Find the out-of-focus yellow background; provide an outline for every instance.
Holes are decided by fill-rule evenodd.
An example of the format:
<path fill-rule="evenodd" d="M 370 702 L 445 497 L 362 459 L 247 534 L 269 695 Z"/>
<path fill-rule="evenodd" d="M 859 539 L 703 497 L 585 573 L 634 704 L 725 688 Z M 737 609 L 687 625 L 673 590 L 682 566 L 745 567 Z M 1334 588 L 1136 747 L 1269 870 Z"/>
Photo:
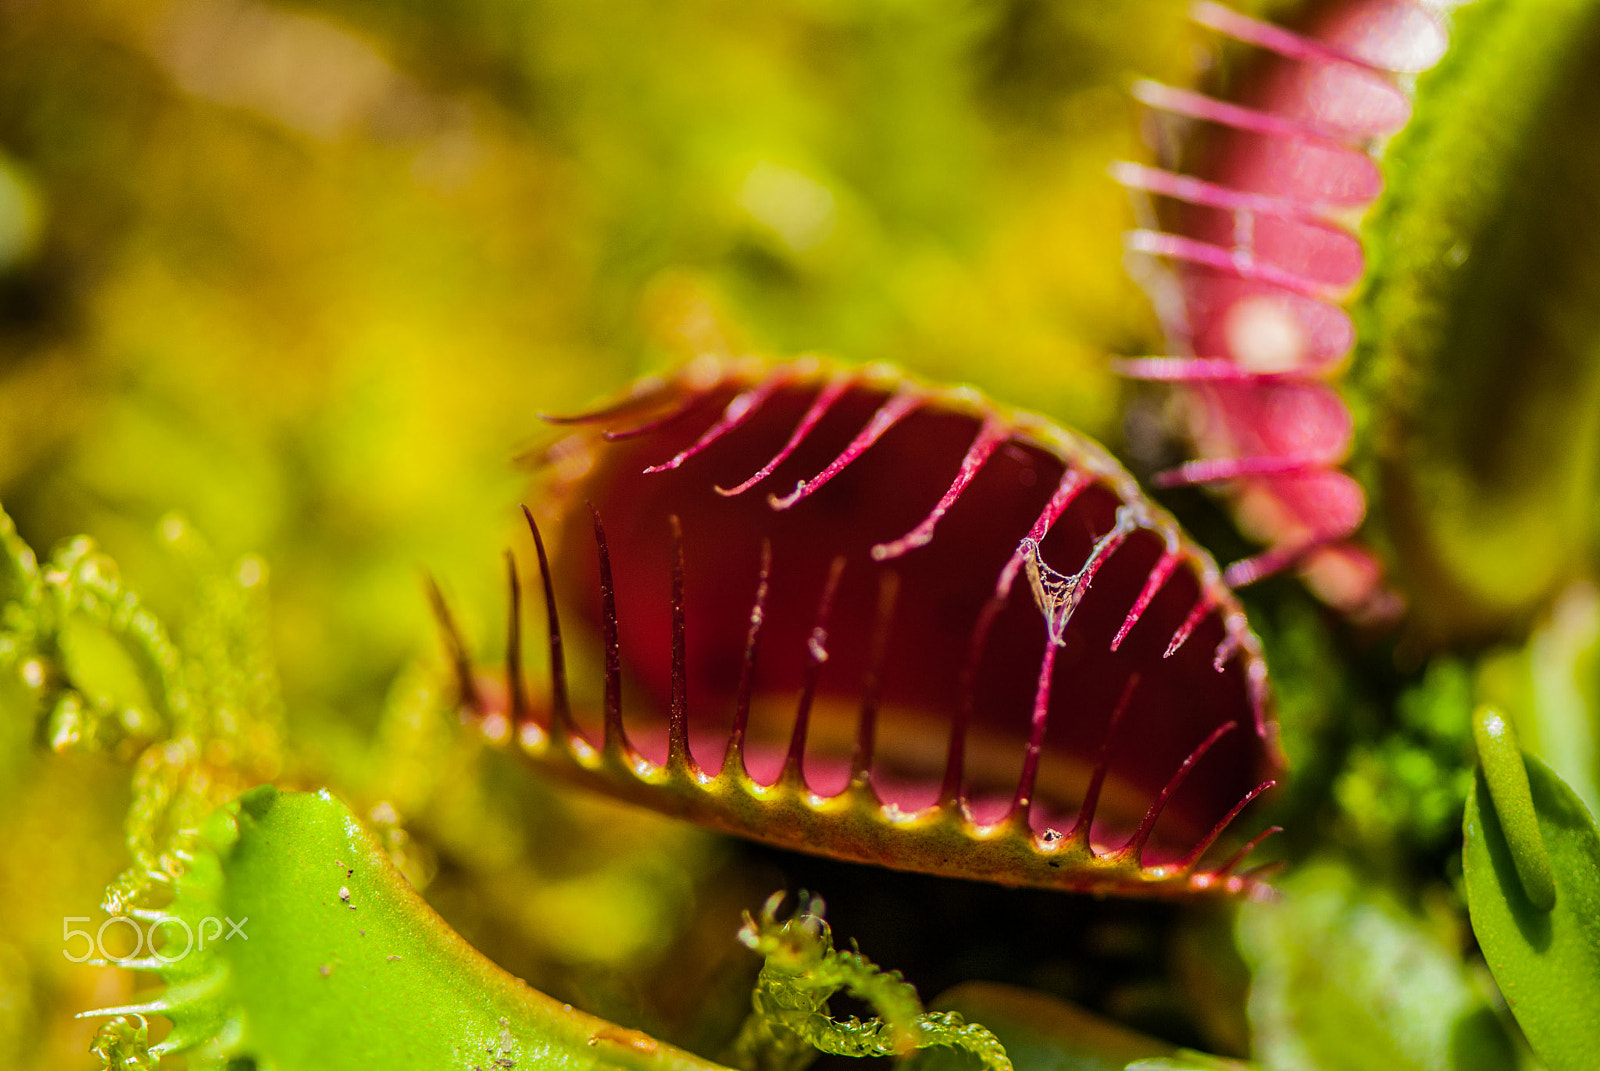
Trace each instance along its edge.
<path fill-rule="evenodd" d="M 586 993 L 599 1013 L 627 1008 L 676 944 L 731 940 L 693 932 L 718 848 L 691 831 L 617 809 L 585 810 L 534 787 L 472 790 L 474 803 L 439 801 L 455 750 L 447 729 L 384 716 L 408 662 L 437 646 L 420 579 L 430 572 L 452 593 L 469 636 L 491 646 L 502 608 L 499 551 L 512 540 L 523 479 L 511 459 L 541 435 L 537 412 L 570 410 L 699 352 L 828 352 L 852 361 L 892 361 L 931 378 L 969 382 L 1107 439 L 1119 436 L 1118 392 L 1105 359 L 1155 345 L 1147 304 L 1122 268 L 1128 201 L 1105 174 L 1111 159 L 1147 156 L 1125 85 L 1137 75 L 1189 82 L 1206 57 L 1177 0 L 680 0 L 328 0 L 5 0 L 0 3 L 0 501 L 41 554 L 72 533 L 90 532 L 160 613 L 181 619 L 185 590 L 155 532 L 168 510 L 183 513 L 226 559 L 257 551 L 271 567 L 275 634 L 296 777 L 334 785 L 366 805 L 387 800 L 434 831 L 437 900 L 471 936 L 498 938 L 500 958 Z M 116 758 L 27 747 L 31 724 L 7 724 L 0 735 L 0 1067 L 92 1068 L 89 1025 L 70 1014 L 127 998 L 131 975 L 63 961 L 60 918 L 94 913 L 106 882 L 127 864 L 118 828 L 127 806 L 127 770 Z M 621 875 L 552 845 L 505 801 L 558 813 L 561 836 L 649 824 L 649 844 Z M 672 1009 L 643 1024 L 674 1032 Z M 572 925 L 588 909 L 605 925 Z"/>

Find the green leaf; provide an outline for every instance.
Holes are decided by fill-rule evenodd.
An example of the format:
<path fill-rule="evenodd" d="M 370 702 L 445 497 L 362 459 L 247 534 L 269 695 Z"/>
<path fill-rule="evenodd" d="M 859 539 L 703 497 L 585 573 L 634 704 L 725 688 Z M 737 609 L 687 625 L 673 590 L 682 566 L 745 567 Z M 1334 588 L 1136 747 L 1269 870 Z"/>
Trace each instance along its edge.
<path fill-rule="evenodd" d="M 1590 1071 L 1600 1065 L 1600 833 L 1577 795 L 1537 758 L 1525 756 L 1527 807 L 1505 809 L 1496 780 L 1506 780 L 1506 756 L 1493 751 L 1483 755 L 1483 767 L 1469 796 L 1464 823 L 1464 870 L 1472 925 L 1489 967 L 1536 1054 L 1554 1071 Z M 1519 841 L 1526 842 L 1531 834 L 1542 846 L 1554 884 L 1554 907 L 1542 911 L 1529 896 L 1523 880 L 1530 863 L 1519 860 Z"/>
<path fill-rule="evenodd" d="M 191 867 L 180 880 L 177 900 L 157 924 L 174 943 L 164 947 L 166 992 L 152 1002 L 101 1014 L 166 1014 L 175 1028 L 151 1053 L 184 1052 L 191 1068 L 234 1068 L 242 1056 L 264 1071 L 415 1071 L 536 1069 L 552 1071 L 726 1071 L 681 1050 L 576 1010 L 532 989 L 479 954 L 441 920 L 396 870 L 379 843 L 342 802 L 327 793 L 285 793 L 263 785 L 215 815 L 191 851 Z M 183 954 L 188 933 L 195 945 Z"/>

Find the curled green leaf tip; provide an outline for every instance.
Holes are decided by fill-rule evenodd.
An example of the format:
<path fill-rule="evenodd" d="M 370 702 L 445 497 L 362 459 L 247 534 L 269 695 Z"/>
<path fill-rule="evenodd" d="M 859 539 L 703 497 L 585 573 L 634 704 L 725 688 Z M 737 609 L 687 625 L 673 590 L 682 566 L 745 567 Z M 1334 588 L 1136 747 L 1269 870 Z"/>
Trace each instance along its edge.
<path fill-rule="evenodd" d="M 1503 828 L 1522 887 L 1530 902 L 1541 911 L 1550 912 L 1556 904 L 1556 888 L 1547 850 L 1540 832 L 1524 760 L 1513 728 L 1498 710 L 1484 705 L 1476 710 L 1473 717 L 1474 740 L 1493 806 Z"/>
<path fill-rule="evenodd" d="M 854 1057 L 907 1055 L 921 1048 L 948 1047 L 971 1053 L 986 1071 L 1011 1071 L 1012 1065 L 993 1032 L 952 1012 L 925 1012 L 914 988 L 895 971 L 884 971 L 859 952 L 834 949 L 822 899 L 801 894 L 795 914 L 780 922 L 777 914 L 786 896 L 781 892 L 769 898 L 758 917 L 746 916 L 739 940 L 765 959 L 752 1000 L 752 1010 L 732 1048 L 730 1060 L 745 1071 L 802 1071 L 820 1052 Z M 841 989 L 874 1007 L 879 1019 L 838 1021 L 830 1016 L 826 1002 Z"/>
<path fill-rule="evenodd" d="M 90 1047 L 90 1052 L 99 1057 L 106 1071 L 157 1071 L 158 1059 L 149 1052 L 148 1023 L 142 1015 L 117 1015 L 101 1025 Z"/>

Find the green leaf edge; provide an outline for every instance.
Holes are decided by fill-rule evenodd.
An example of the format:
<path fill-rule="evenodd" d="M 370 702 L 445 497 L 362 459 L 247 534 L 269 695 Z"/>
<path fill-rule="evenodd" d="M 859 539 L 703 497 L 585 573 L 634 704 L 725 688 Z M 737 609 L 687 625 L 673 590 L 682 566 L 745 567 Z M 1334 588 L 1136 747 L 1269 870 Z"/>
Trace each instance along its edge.
<path fill-rule="evenodd" d="M 1528 819 L 1520 814 L 1502 815 L 1485 768 L 1480 767 L 1468 798 L 1464 819 L 1464 877 L 1472 927 L 1491 972 L 1535 1053 L 1553 1071 L 1591 1071 L 1600 1065 L 1600 831 L 1577 795 L 1538 758 L 1523 755 L 1537 835 L 1548 853 L 1556 900 L 1549 911 L 1539 909 L 1526 891 L 1508 827 Z M 1492 753 L 1484 759 L 1487 766 L 1501 760 Z"/>

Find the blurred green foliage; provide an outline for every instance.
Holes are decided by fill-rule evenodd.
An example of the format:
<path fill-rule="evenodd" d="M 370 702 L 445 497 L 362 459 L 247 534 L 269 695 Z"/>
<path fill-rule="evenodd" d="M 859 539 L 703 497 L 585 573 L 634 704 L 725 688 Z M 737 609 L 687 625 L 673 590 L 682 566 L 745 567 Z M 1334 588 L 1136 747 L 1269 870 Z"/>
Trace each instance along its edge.
<path fill-rule="evenodd" d="M 1460 961 L 1460 925 L 1442 911 L 1430 918 L 1411 908 L 1357 867 L 1324 861 L 1302 868 L 1284 881 L 1280 903 L 1247 905 L 1239 919 L 1240 947 L 1255 976 L 1250 999 L 1256 1058 L 1264 1065 L 1286 1071 L 1504 1071 L 1517 1066 L 1515 1051 L 1494 1011 L 1492 990 L 1483 974 Z"/>

